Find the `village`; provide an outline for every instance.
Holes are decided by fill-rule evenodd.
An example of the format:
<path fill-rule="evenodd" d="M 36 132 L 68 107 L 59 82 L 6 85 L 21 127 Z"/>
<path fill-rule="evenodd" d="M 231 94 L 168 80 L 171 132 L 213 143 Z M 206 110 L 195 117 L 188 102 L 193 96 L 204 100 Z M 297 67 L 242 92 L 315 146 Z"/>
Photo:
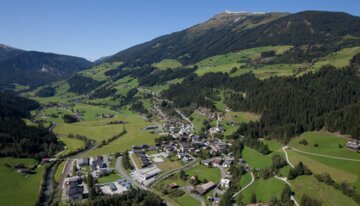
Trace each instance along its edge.
<path fill-rule="evenodd" d="M 68 176 L 64 179 L 62 187 L 62 202 L 80 201 L 89 197 L 89 193 L 93 188 L 98 194 L 107 195 L 120 194 L 127 191 L 133 187 L 135 188 L 150 189 L 155 185 L 169 177 L 184 170 L 190 169 L 200 164 L 205 167 L 212 168 L 217 168 L 221 172 L 221 176 L 220 180 L 216 182 L 210 181 L 199 181 L 196 175 L 188 177 L 190 186 L 182 189 L 195 197 L 212 202 L 212 205 L 216 205 L 220 200 L 220 195 L 224 193 L 231 183 L 231 177 L 229 169 L 232 164 L 235 164 L 234 159 L 229 151 L 231 146 L 231 142 L 215 138 L 214 135 L 224 133 L 224 128 L 218 123 L 219 116 L 215 112 L 207 115 L 210 120 L 217 120 L 216 125 L 212 127 L 204 134 L 199 135 L 194 133 L 192 124 L 186 120 L 177 118 L 163 118 L 163 126 L 149 126 L 142 129 L 167 134 L 158 138 L 153 146 L 147 145 L 133 145 L 130 151 L 123 153 L 120 158 L 110 155 L 77 158 L 73 161 L 68 172 Z M 117 179 L 112 179 L 112 181 L 99 183 L 96 180 L 109 176 L 113 176 L 115 173 L 120 174 Z M 179 186 L 177 183 L 173 182 L 166 185 L 164 189 L 169 190 L 179 190 Z M 134 166 L 130 169 L 125 167 L 119 159 L 126 159 Z M 250 169 L 245 160 L 241 159 L 236 163 L 241 165 L 248 170 Z M 87 175 L 89 172 L 95 181 L 92 189 L 89 185 L 89 181 Z M 110 167 L 111 163 L 116 161 L 116 166 Z M 206 196 L 210 191 L 214 191 L 211 196 Z"/>

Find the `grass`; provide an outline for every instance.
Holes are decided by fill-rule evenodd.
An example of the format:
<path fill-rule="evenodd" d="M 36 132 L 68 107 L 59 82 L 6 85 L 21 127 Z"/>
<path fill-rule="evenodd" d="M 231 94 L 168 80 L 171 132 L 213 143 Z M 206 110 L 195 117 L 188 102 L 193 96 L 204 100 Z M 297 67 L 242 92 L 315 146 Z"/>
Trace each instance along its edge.
<path fill-rule="evenodd" d="M 346 196 L 339 191 L 330 186 L 329 186 L 324 183 L 322 183 L 318 182 L 314 176 L 299 176 L 294 180 L 290 181 L 292 188 L 295 192 L 295 196 L 298 201 L 300 201 L 302 196 L 305 194 L 309 196 L 322 202 L 323 205 L 348 205 L 346 206 L 359 205 L 351 199 L 352 198 Z"/>
<path fill-rule="evenodd" d="M 176 60 L 172 59 L 165 59 L 161 61 L 153 64 L 152 66 L 157 68 L 161 70 L 164 70 L 169 68 L 172 69 L 178 68 L 182 66 L 182 64 Z"/>
<path fill-rule="evenodd" d="M 238 123 L 247 123 L 251 121 L 256 121 L 260 119 L 260 115 L 255 114 L 250 112 L 236 112 L 230 111 L 232 112 L 227 112 L 226 111 L 224 120 L 230 122 L 230 121 Z"/>
<path fill-rule="evenodd" d="M 77 139 L 65 137 L 59 137 L 59 141 L 63 142 L 66 147 L 66 149 L 57 155 L 65 155 L 77 150 L 83 148 L 85 144 L 84 141 Z"/>
<path fill-rule="evenodd" d="M 349 48 L 345 48 L 337 52 L 331 54 L 321 59 L 315 63 L 313 67 L 316 69 L 316 70 L 321 68 L 322 66 L 330 64 L 338 68 L 341 68 L 349 65 L 349 63 L 353 56 L 359 53 L 360 53 L 360 47 L 353 47 Z"/>
<path fill-rule="evenodd" d="M 200 114 L 196 112 L 195 112 L 191 114 L 192 120 L 193 123 L 195 128 L 195 132 L 199 134 L 201 133 L 201 129 L 203 124 L 203 121 L 207 119 L 208 118 L 204 115 Z M 211 122 L 214 123 L 214 121 Z"/>
<path fill-rule="evenodd" d="M 256 179 L 254 183 L 240 194 L 243 196 L 242 202 L 246 203 L 246 204 L 250 203 L 250 200 L 252 193 L 256 193 L 257 202 L 260 202 L 267 203 L 273 196 L 278 198 L 279 199 L 282 192 L 284 188 L 284 183 L 281 181 L 275 178 L 271 178 L 266 180 L 260 179 Z"/>
<path fill-rule="evenodd" d="M 65 123 L 60 123 L 54 130 L 55 133 L 60 135 L 67 136 L 70 134 L 76 134 L 85 136 L 90 139 L 92 139 L 99 143 L 103 140 L 106 140 L 119 133 L 123 130 L 123 125 L 116 124 L 110 125 L 109 126 L 108 122 L 115 120 L 113 119 L 103 119 L 105 120 L 87 121 L 69 124 Z M 114 118 L 117 119 L 123 119 L 121 118 Z"/>
<path fill-rule="evenodd" d="M 95 80 L 102 81 L 107 79 L 105 72 L 115 69 L 123 63 L 118 62 L 114 62 L 112 63 L 104 63 L 86 70 L 80 72 L 80 74 L 84 76 L 93 78 Z"/>
<path fill-rule="evenodd" d="M 243 188 L 251 182 L 251 175 L 248 171 L 246 174 L 242 176 L 239 183 L 241 187 L 242 188 Z"/>
<path fill-rule="evenodd" d="M 130 149 L 134 145 L 141 145 L 143 144 L 154 145 L 154 139 L 160 135 L 143 130 L 147 126 L 153 125 L 153 123 L 145 121 L 145 119 L 137 115 L 131 114 L 127 114 L 123 120 L 127 122 L 125 126 L 127 133 L 109 144 L 86 153 L 86 156 L 102 155 L 107 154 L 111 154 L 117 152 L 122 152 Z M 105 129 L 105 132 L 115 132 L 113 131 L 109 131 Z"/>
<path fill-rule="evenodd" d="M 196 205 L 200 206 L 201 205 L 200 202 L 189 195 L 185 194 L 178 198 L 176 198 L 176 200 L 180 205 L 185 206 L 198 206 Z"/>
<path fill-rule="evenodd" d="M 121 176 L 117 174 L 113 173 L 106 176 L 103 176 L 97 179 L 98 183 L 102 184 L 116 181 L 121 178 Z"/>
<path fill-rule="evenodd" d="M 338 135 L 323 131 L 318 132 L 306 132 L 298 137 L 292 139 L 288 145 L 291 147 L 304 151 L 318 154 L 334 156 L 347 158 L 358 159 L 360 160 L 360 154 L 346 149 L 345 145 L 347 141 L 347 137 Z M 304 145 L 299 143 L 299 141 L 305 139 L 308 143 L 308 145 Z M 318 144 L 318 148 L 314 146 L 315 143 Z M 343 147 L 339 149 L 339 145 L 342 145 Z"/>
<path fill-rule="evenodd" d="M 165 162 L 157 163 L 156 162 L 157 167 L 161 169 L 164 173 L 165 172 L 176 169 L 181 168 L 182 166 L 181 162 L 177 161 L 163 161 Z"/>
<path fill-rule="evenodd" d="M 291 48 L 290 46 L 268 46 L 264 47 L 260 47 L 249 49 L 244 50 L 239 52 L 234 52 L 222 55 L 219 55 L 208 58 L 197 63 L 196 65 L 198 65 L 199 69 L 195 70 L 198 75 L 204 75 L 205 73 L 212 72 L 230 72 L 231 68 L 235 67 L 235 66 L 239 68 L 239 67 L 245 63 L 241 63 L 241 60 L 260 58 L 261 52 L 267 51 L 274 50 L 278 53 L 276 54 L 281 54 L 285 52 L 287 50 Z"/>
<path fill-rule="evenodd" d="M 244 147 L 242 154 L 243 154 L 243 157 L 248 163 L 252 168 L 267 168 L 271 166 L 272 162 L 272 156 L 276 154 L 278 154 L 282 156 L 284 156 L 284 154 L 281 148 L 281 144 L 274 140 L 264 140 L 263 139 L 264 143 L 268 144 L 269 148 L 272 152 L 268 155 L 264 155 L 260 153 L 255 150 L 248 147 Z"/>
<path fill-rule="evenodd" d="M 221 176 L 220 170 L 217 168 L 212 168 L 202 165 L 198 165 L 186 171 L 186 173 L 188 176 L 189 177 L 197 175 L 200 181 L 204 181 L 206 179 L 215 183 L 215 184 L 219 182 L 220 182 Z"/>
<path fill-rule="evenodd" d="M 142 168 L 142 164 L 138 156 L 134 153 L 131 154 L 131 159 L 134 165 L 135 163 L 136 167 L 136 168 L 141 169 Z"/>
<path fill-rule="evenodd" d="M 7 163 L 13 165 L 21 163 L 25 164 L 26 166 L 30 166 L 36 164 L 36 161 L 32 159 L 8 158 L 0 158 L 0 176 L 1 182 L 0 187 L 1 191 L 0 196 L 0 205 L 18 205 L 25 206 L 30 205 L 35 205 L 39 192 L 40 185 L 45 169 L 44 165 L 40 167 L 35 170 L 36 174 L 32 174 L 27 176 L 17 173 L 13 168 L 8 168 L 3 164 Z"/>
<path fill-rule="evenodd" d="M 61 177 L 62 172 L 65 165 L 65 162 L 67 161 L 62 161 L 57 168 L 56 173 L 55 171 L 54 177 L 57 182 L 59 182 Z"/>
<path fill-rule="evenodd" d="M 174 183 L 175 183 L 181 187 L 188 185 L 186 184 L 188 183 L 184 181 L 179 178 L 179 173 L 176 174 L 167 178 L 163 180 L 157 184 L 155 185 L 155 189 L 161 192 L 162 190 L 163 189 L 167 187 L 167 185 Z"/>
<path fill-rule="evenodd" d="M 356 186 L 357 190 L 360 191 L 360 173 L 358 168 L 360 168 L 360 162 L 356 162 L 343 160 L 334 159 L 325 157 L 321 157 L 289 150 L 288 152 L 291 163 L 296 163 L 302 161 L 306 165 L 316 174 L 326 172 L 336 181 L 346 181 Z M 319 132 L 306 132 L 290 141 L 289 146 L 303 151 L 319 154 L 340 157 L 355 159 L 360 159 L 360 154 L 349 150 L 345 149 L 345 146 L 340 149 L 339 145 L 344 145 L 348 138 L 334 134 L 324 131 Z M 299 143 L 299 141 L 305 139 L 308 143 L 307 147 Z M 320 146 L 314 147 L 315 142 Z"/>
<path fill-rule="evenodd" d="M 359 191 L 360 185 L 359 172 L 358 168 L 360 168 L 360 163 L 326 158 L 324 157 L 317 157 L 308 155 L 304 155 L 290 150 L 288 153 L 290 161 L 294 164 L 296 164 L 301 160 L 305 165 L 309 167 L 312 172 L 316 174 L 320 174 L 326 172 L 337 182 L 346 181 L 355 185 Z"/>

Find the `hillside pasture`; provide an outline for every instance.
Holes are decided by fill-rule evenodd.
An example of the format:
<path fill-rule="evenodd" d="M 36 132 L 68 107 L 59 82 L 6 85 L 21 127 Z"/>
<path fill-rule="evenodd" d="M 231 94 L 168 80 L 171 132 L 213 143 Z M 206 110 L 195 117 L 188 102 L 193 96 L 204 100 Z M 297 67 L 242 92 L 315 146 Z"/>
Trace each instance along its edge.
<path fill-rule="evenodd" d="M 24 175 L 20 174 L 13 168 L 9 168 L 5 166 L 6 163 L 14 166 L 21 163 L 29 167 L 37 163 L 32 159 L 8 158 L 0 158 L 0 178 L 1 182 L 0 187 L 1 191 L 0 196 L 0 205 L 13 205 L 30 206 L 34 205 L 38 197 L 39 193 L 40 186 L 42 179 L 42 177 L 45 171 L 45 167 L 41 166 L 35 170 L 36 174 Z"/>

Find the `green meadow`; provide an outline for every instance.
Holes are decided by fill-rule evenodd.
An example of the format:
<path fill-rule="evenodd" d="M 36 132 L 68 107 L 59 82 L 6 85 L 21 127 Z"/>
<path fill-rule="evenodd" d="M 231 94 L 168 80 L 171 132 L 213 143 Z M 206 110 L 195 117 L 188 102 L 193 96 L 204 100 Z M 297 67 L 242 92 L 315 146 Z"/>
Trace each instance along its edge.
<path fill-rule="evenodd" d="M 196 64 L 199 68 L 195 71 L 199 75 L 203 75 L 209 72 L 230 72 L 231 68 L 235 67 L 239 67 L 245 64 L 241 63 L 250 59 L 255 59 L 260 57 L 261 53 L 266 51 L 275 50 L 277 54 L 281 54 L 290 49 L 290 46 L 267 46 L 265 47 L 260 47 L 248 49 L 242 51 L 229 53 L 227 54 L 214 56 L 201 61 Z"/>
<path fill-rule="evenodd" d="M 330 64 L 338 68 L 341 68 L 349 65 L 349 63 L 352 57 L 357 54 L 360 53 L 360 47 L 353 47 L 349 48 L 346 48 L 342 49 L 323 58 L 322 58 L 313 65 L 315 66 L 313 66 L 316 70 L 321 68 L 322 66 Z"/>
<path fill-rule="evenodd" d="M 145 119 L 138 115 L 130 114 L 125 116 L 122 120 L 126 122 L 125 126 L 127 133 L 109 144 L 86 153 L 86 156 L 91 156 L 98 155 L 109 154 L 117 152 L 122 152 L 126 150 L 130 150 L 133 145 L 141 145 L 143 144 L 154 145 L 154 139 L 160 136 L 158 135 L 142 129 L 149 126 L 154 124 L 145 120 Z M 93 132 L 97 132 L 99 129 L 103 131 L 102 137 L 106 132 L 109 136 L 111 132 L 112 134 L 110 137 L 115 134 L 117 134 L 122 131 L 123 125 L 106 125 L 94 130 Z M 108 128 L 115 127 L 114 130 Z M 93 127 L 86 127 L 91 129 Z"/>
<path fill-rule="evenodd" d="M 60 141 L 64 144 L 66 149 L 61 152 L 57 154 L 57 156 L 61 155 L 62 156 L 66 155 L 70 153 L 79 149 L 83 148 L 85 144 L 83 140 L 76 139 L 72 138 L 64 137 L 59 137 L 59 141 Z"/>
<path fill-rule="evenodd" d="M 179 61 L 172 59 L 165 59 L 161 61 L 153 64 L 152 66 L 157 68 L 161 70 L 164 70 L 169 68 L 172 69 L 178 68 L 182 66 L 182 65 Z"/>
<path fill-rule="evenodd" d="M 257 200 L 257 202 L 268 203 L 269 201 L 272 197 L 276 197 L 279 199 L 283 190 L 285 185 L 282 181 L 277 179 L 273 177 L 274 178 L 266 179 L 268 180 L 260 179 L 256 179 L 254 183 L 248 188 L 241 193 L 242 197 L 242 202 L 246 203 L 244 204 L 249 204 L 251 199 L 252 193 L 255 193 Z"/>
<path fill-rule="evenodd" d="M 349 197 L 345 196 L 342 192 L 337 190 L 331 186 L 329 186 L 324 183 L 318 182 L 314 176 L 300 176 L 290 182 L 292 186 L 292 190 L 295 191 L 295 196 L 298 201 L 299 202 L 304 194 L 308 195 L 310 197 L 322 202 L 323 205 L 339 205 L 354 206 L 358 205 L 354 200 Z"/>
<path fill-rule="evenodd" d="M 24 175 L 18 173 L 15 169 L 11 168 L 7 168 L 5 165 L 6 163 L 14 166 L 21 163 L 27 166 L 31 166 L 37 163 L 36 161 L 31 159 L 9 158 L 0 158 L 0 179 L 1 181 L 0 188 L 2 192 L 0 194 L 0 205 L 8 205 L 30 206 L 34 205 L 38 197 L 39 193 L 40 186 L 42 179 L 42 177 L 45 171 L 45 167 L 41 166 L 35 170 L 36 174 Z"/>

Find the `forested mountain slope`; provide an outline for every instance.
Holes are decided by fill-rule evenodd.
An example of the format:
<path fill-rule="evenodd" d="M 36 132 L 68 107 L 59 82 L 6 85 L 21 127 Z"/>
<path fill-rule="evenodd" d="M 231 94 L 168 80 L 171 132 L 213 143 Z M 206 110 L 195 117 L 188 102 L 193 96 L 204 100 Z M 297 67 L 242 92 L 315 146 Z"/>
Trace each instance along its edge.
<path fill-rule="evenodd" d="M 206 22 L 184 30 L 160 37 L 145 43 L 140 44 L 120 52 L 109 58 L 105 61 L 121 61 L 131 65 L 148 64 L 160 61 L 164 59 L 176 59 L 185 64 L 194 63 L 211 56 L 227 53 L 249 48 L 272 45 L 292 45 L 296 46 L 316 44 L 316 48 L 324 48 L 328 49 L 330 43 L 334 47 L 341 48 L 342 45 L 348 45 L 355 40 L 349 40 L 343 41 L 345 36 L 360 36 L 360 18 L 345 13 L 312 11 L 306 11 L 294 14 L 276 13 L 222 13 L 212 18 Z"/>

